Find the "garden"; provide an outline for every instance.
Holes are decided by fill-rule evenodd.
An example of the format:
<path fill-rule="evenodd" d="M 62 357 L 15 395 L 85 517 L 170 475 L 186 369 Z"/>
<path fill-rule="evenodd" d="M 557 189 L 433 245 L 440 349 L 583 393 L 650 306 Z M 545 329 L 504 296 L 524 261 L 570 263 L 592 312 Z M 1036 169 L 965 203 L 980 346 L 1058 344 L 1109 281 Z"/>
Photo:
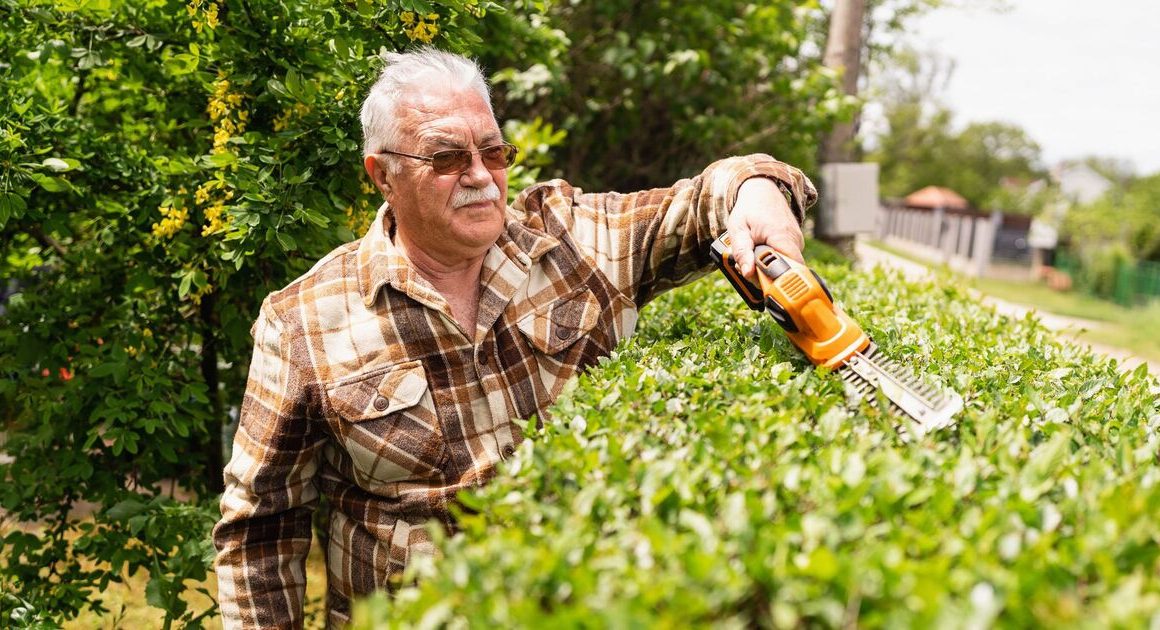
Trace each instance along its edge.
<path fill-rule="evenodd" d="M 357 107 L 381 65 L 380 52 L 429 44 L 477 56 L 493 79 L 497 114 L 522 156 L 510 174 L 512 190 L 559 175 L 591 190 L 664 185 L 723 155 L 762 150 L 815 174 L 820 135 L 853 115 L 857 100 L 841 93 L 838 74 L 822 64 L 827 15 L 824 3 L 803 1 L 670 3 L 430 0 L 0 0 L 0 278 L 0 626 L 110 625 L 216 626 L 211 529 L 252 349 L 249 331 L 263 297 L 367 229 L 379 200 L 362 171 Z M 967 403 L 955 426 L 907 442 L 882 401 L 854 402 L 837 376 L 810 366 L 768 316 L 751 312 L 717 273 L 659 298 L 643 311 L 638 334 L 573 384 L 491 485 L 462 498 L 461 530 L 451 537 L 435 529 L 440 557 L 412 563 L 408 589 L 359 604 L 356 625 L 791 626 L 1160 625 L 1159 408 L 1157 381 L 1060 342 L 1034 320 L 997 316 L 950 284 L 912 284 L 885 272 L 863 273 L 815 242 L 806 255 L 845 307 L 889 356 L 962 393 Z M 932 0 L 885 1 L 879 33 L 906 31 L 905 17 L 940 4 Z"/>

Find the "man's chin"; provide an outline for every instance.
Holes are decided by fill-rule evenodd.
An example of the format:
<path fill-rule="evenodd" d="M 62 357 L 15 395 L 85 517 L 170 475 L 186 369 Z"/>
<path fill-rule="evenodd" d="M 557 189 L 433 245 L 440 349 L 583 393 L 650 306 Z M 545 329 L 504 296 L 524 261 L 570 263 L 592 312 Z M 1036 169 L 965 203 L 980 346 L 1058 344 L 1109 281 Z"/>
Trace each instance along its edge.
<path fill-rule="evenodd" d="M 460 241 L 479 247 L 490 247 L 498 238 L 504 227 L 503 215 L 497 212 L 496 208 L 492 207 L 480 212 L 480 217 L 462 215 L 456 218 L 462 219 L 455 228 Z"/>

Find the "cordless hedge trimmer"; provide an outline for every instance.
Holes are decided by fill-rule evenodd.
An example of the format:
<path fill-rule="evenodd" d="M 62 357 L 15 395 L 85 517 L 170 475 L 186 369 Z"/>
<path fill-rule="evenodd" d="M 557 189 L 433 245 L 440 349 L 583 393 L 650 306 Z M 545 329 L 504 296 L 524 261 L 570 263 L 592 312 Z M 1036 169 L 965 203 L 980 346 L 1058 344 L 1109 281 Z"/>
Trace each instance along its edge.
<path fill-rule="evenodd" d="M 751 309 L 768 312 L 812 363 L 835 370 L 849 385 L 854 397 L 869 401 L 878 390 L 888 399 L 891 411 L 914 420 L 914 427 L 906 431 L 920 436 L 930 431 L 951 425 L 954 417 L 963 407 L 963 399 L 958 393 L 920 380 L 898 363 L 879 354 L 876 345 L 846 313 L 834 305 L 831 293 L 821 278 L 806 266 L 782 255 L 769 246 L 761 245 L 755 249 L 755 264 L 760 287 L 750 283 L 737 269 L 731 255 L 729 235 L 725 232 L 710 246 L 712 259 Z"/>

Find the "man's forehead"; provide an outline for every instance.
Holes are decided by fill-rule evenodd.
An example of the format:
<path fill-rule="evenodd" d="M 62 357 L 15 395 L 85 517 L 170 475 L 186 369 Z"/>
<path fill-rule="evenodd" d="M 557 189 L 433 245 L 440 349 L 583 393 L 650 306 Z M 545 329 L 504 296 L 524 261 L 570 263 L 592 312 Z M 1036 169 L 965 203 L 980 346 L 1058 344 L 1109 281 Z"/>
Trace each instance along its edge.
<path fill-rule="evenodd" d="M 457 148 L 473 143 L 480 144 L 502 141 L 502 135 L 487 103 L 475 92 L 451 92 L 441 91 L 419 91 L 400 102 L 400 111 L 404 133 L 409 133 L 420 143 L 427 146 Z"/>

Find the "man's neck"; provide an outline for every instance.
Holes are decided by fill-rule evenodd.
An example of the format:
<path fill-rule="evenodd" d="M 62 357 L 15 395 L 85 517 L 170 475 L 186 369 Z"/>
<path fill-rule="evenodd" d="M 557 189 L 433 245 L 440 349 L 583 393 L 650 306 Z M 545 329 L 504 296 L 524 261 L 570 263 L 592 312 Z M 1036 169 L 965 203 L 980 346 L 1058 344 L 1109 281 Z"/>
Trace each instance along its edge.
<path fill-rule="evenodd" d="M 473 334 L 478 306 L 480 276 L 487 250 L 473 256 L 465 256 L 445 259 L 429 254 L 420 248 L 411 244 L 397 231 L 394 240 L 395 245 L 408 259 L 421 277 L 428 281 L 444 298 L 451 308 L 454 316 L 466 333 Z"/>

